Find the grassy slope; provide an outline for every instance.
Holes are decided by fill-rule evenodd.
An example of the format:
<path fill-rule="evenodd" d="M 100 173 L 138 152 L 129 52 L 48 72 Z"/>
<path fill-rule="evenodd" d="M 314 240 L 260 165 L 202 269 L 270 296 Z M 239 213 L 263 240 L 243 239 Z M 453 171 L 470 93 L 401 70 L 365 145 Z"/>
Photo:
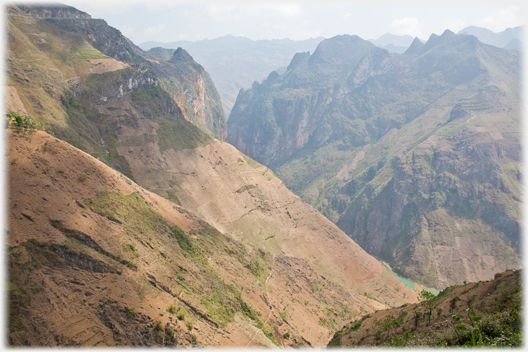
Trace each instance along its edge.
<path fill-rule="evenodd" d="M 521 303 L 522 299 L 520 285 L 521 271 L 509 271 L 495 276 L 494 280 L 449 287 L 445 289 L 435 297 L 418 304 L 406 305 L 399 308 L 377 312 L 350 323 L 334 335 L 328 346 L 345 346 L 415 347 L 477 346 L 480 344 L 486 346 L 516 347 L 522 345 L 521 326 Z"/>

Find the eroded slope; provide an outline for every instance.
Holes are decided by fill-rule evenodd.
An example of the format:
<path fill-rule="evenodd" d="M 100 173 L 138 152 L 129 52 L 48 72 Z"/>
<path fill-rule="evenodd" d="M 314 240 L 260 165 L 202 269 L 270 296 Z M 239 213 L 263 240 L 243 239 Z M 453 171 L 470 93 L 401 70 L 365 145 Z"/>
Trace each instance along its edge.
<path fill-rule="evenodd" d="M 308 261 L 261 250 L 224 235 L 188 211 L 140 187 L 125 176 L 109 168 L 103 163 L 44 132 L 22 132 L 9 128 L 8 134 L 9 186 L 8 206 L 9 232 L 8 238 L 9 288 L 9 343 L 13 345 L 50 346 L 160 346 L 164 345 L 237 346 L 309 345 L 322 347 L 337 328 L 360 313 L 369 312 L 378 306 L 322 277 L 310 268 Z"/>

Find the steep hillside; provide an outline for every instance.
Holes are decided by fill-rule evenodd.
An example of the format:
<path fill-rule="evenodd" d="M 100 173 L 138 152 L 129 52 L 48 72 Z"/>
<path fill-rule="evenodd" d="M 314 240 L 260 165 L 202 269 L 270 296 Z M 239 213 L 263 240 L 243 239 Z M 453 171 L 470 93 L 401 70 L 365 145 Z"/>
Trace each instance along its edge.
<path fill-rule="evenodd" d="M 495 274 L 494 280 L 448 287 L 437 296 L 425 293 L 423 302 L 377 312 L 363 317 L 348 324 L 335 334 L 329 346 L 365 347 L 369 346 L 392 347 L 454 347 L 458 346 L 475 347 L 519 347 L 523 345 L 522 331 L 522 299 L 521 286 L 522 272 L 518 270 Z"/>
<path fill-rule="evenodd" d="M 218 141 L 186 121 L 168 93 L 162 87 L 161 80 L 152 69 L 135 68 L 131 67 L 105 73 L 89 75 L 62 98 L 68 115 L 69 124 L 65 130 L 53 129 L 56 135 L 89 152 L 149 190 L 190 210 L 224 233 L 230 232 L 240 241 L 268 250 L 277 255 L 285 254 L 305 259 L 316 272 L 345 289 L 362 294 L 366 292 L 380 302 L 370 301 L 372 305 L 386 304 L 393 305 L 416 300 L 416 291 L 403 284 L 378 261 L 366 253 L 334 225 L 286 189 L 280 180 L 276 179 L 267 168 L 258 166 L 227 144 Z M 186 55 L 182 50 L 176 52 L 173 60 L 184 60 Z M 64 131 L 83 134 L 80 140 L 69 136 Z M 19 91 L 26 93 L 22 84 Z M 22 21 L 35 20 L 22 17 Z M 46 111 L 38 111 L 44 117 Z"/>
<path fill-rule="evenodd" d="M 287 255 L 305 259 L 316 271 L 327 279 L 360 294 L 368 293 L 384 304 L 393 305 L 416 299 L 417 291 L 404 285 L 379 262 L 365 252 L 333 224 L 289 191 L 279 179 L 267 168 L 251 160 L 227 143 L 216 141 L 201 147 L 179 150 L 169 149 L 162 151 L 155 142 L 140 146 L 127 146 L 118 149 L 132 167 L 134 178 L 147 189 L 163 195 L 188 209 L 220 230 L 243 242 L 279 255 Z M 131 139 L 144 133 L 140 130 L 129 130 Z"/>
<path fill-rule="evenodd" d="M 277 39 L 267 40 L 253 40 L 243 37 L 228 36 L 212 39 L 206 39 L 194 42 L 182 41 L 166 43 L 160 42 L 149 42 L 140 44 L 141 48 L 159 59 L 169 59 L 176 48 L 181 47 L 192 55 L 207 71 L 211 76 L 220 95 L 225 116 L 228 117 L 235 102 L 240 89 L 250 87 L 253 82 L 262 80 L 272 71 L 287 66 L 291 58 L 296 52 L 313 51 L 323 38 L 312 38 L 305 40 Z"/>
<path fill-rule="evenodd" d="M 337 328 L 359 314 L 380 306 L 333 283 L 314 272 L 306 260 L 271 253 L 242 243 L 221 233 L 188 211 L 140 187 L 123 175 L 90 156 L 44 132 L 30 132 L 12 127 L 7 130 L 9 171 L 8 208 L 9 229 L 7 254 L 9 286 L 9 344 L 16 346 L 239 346 L 323 346 Z"/>
<path fill-rule="evenodd" d="M 228 140 L 241 151 L 273 169 L 289 188 L 325 215 L 371 254 L 389 263 L 397 273 L 425 285 L 441 288 L 468 280 L 488 280 L 497 272 L 520 267 L 518 247 L 521 223 L 520 80 L 520 58 L 518 53 L 482 44 L 474 36 L 460 35 L 447 31 L 440 36 L 433 35 L 425 44 L 415 41 L 404 55 L 391 54 L 357 37 L 340 36 L 323 41 L 311 57 L 308 53 L 296 53 L 284 75 L 273 73 L 262 83 L 240 93 L 228 123 Z"/>

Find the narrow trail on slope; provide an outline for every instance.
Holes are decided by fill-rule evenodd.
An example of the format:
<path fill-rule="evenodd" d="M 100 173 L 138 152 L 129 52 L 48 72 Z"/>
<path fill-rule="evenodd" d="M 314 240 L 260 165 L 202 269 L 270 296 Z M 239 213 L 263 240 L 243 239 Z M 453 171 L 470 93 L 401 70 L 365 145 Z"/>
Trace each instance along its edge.
<path fill-rule="evenodd" d="M 270 311 L 265 322 L 263 323 L 263 327 L 269 320 L 273 311 L 273 308 L 270 302 L 271 302 L 269 295 L 268 284 L 268 282 L 273 272 L 273 270 L 275 262 L 275 255 L 273 255 L 273 260 L 271 269 L 269 274 L 265 282 L 265 287 L 266 291 L 267 301 L 270 307 Z M 258 331 L 257 331 L 252 338 L 248 343 L 246 346 L 246 349 L 253 342 L 255 338 L 258 333 Z"/>

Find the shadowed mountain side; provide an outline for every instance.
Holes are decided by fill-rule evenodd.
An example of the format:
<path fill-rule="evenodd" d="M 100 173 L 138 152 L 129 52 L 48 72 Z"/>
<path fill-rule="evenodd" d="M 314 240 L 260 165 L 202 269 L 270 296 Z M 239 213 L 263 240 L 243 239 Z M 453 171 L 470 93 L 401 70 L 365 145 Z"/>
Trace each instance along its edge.
<path fill-rule="evenodd" d="M 441 36 L 433 34 L 425 44 L 416 39 L 405 54 L 393 54 L 355 36 L 338 36 L 322 41 L 312 56 L 307 53 L 296 53 L 284 74 L 271 73 L 262 83 L 240 92 L 228 123 L 228 140 L 239 150 L 274 170 L 290 189 L 336 224 L 370 254 L 388 263 L 398 274 L 431 287 L 442 288 L 465 281 L 490 279 L 496 272 L 517 268 L 521 265 L 519 249 L 522 203 L 520 59 L 519 52 L 505 50 L 481 43 L 475 36 L 457 35 L 447 29 Z"/>

